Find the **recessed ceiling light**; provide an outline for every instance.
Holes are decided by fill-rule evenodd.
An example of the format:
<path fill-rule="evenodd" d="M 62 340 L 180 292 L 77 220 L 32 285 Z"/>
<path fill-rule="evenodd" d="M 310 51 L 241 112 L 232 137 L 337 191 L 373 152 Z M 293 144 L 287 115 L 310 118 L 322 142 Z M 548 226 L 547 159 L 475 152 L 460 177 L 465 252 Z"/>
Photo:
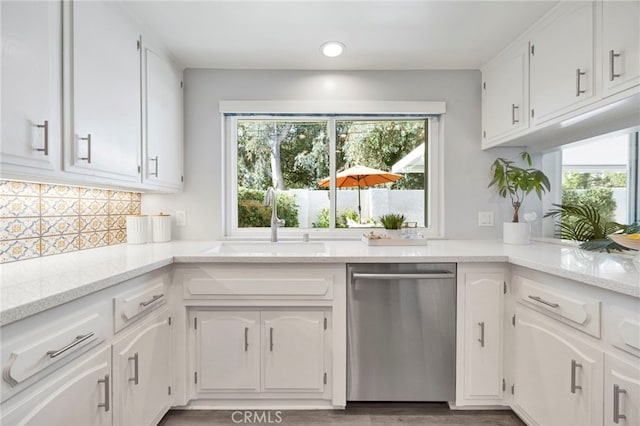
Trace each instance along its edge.
<path fill-rule="evenodd" d="M 321 50 L 324 55 L 328 57 L 336 57 L 342 54 L 345 47 L 343 43 L 335 41 L 330 41 L 323 44 L 322 43 Z"/>

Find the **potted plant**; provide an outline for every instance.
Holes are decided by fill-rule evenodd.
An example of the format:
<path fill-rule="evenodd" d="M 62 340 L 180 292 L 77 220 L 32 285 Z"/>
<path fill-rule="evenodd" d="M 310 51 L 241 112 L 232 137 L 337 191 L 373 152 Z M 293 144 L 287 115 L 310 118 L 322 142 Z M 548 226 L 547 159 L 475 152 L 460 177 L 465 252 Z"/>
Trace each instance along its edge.
<path fill-rule="evenodd" d="M 541 171 L 537 169 L 531 168 L 532 163 L 530 154 L 526 152 L 522 152 L 519 157 L 525 162 L 528 167 L 524 168 L 517 166 L 515 162 L 504 158 L 498 158 L 493 162 L 491 169 L 493 173 L 493 177 L 488 187 L 496 186 L 501 197 L 505 198 L 509 197 L 513 208 L 512 222 L 504 222 L 503 234 L 504 242 L 511 244 L 528 244 L 530 236 L 530 223 L 519 223 L 519 211 L 525 198 L 532 192 L 535 192 L 540 200 L 543 193 L 550 190 L 550 183 L 548 177 Z"/>
<path fill-rule="evenodd" d="M 387 235 L 391 238 L 396 238 L 396 239 L 401 237 L 401 231 L 403 224 L 405 221 L 405 215 L 391 213 L 381 216 L 378 221 L 383 225 L 386 231 Z"/>

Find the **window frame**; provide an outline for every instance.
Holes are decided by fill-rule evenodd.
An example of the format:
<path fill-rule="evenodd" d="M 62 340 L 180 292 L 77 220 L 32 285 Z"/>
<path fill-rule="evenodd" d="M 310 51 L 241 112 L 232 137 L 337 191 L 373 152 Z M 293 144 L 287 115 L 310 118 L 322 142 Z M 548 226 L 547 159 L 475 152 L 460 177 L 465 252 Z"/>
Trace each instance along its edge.
<path fill-rule="evenodd" d="M 302 234 L 308 234 L 315 239 L 360 239 L 363 232 L 373 228 L 335 228 L 336 186 L 335 188 L 336 164 L 336 121 L 365 121 L 414 120 L 418 119 L 427 121 L 428 143 L 425 155 L 426 164 L 425 227 L 418 230 L 427 238 L 443 238 L 443 225 L 442 221 L 444 209 L 443 172 L 444 159 L 442 145 L 444 116 L 431 114 L 373 114 L 369 113 L 357 114 L 342 114 L 258 113 L 221 113 L 223 144 L 222 202 L 224 206 L 222 218 L 223 239 L 258 239 L 269 238 L 270 228 L 241 228 L 237 226 L 238 205 L 237 200 L 237 121 L 244 119 L 266 120 L 281 118 L 289 121 L 326 122 L 329 141 L 329 154 L 331 186 L 329 190 L 329 206 L 331 213 L 330 228 L 280 228 L 278 232 L 281 239 L 300 239 Z"/>

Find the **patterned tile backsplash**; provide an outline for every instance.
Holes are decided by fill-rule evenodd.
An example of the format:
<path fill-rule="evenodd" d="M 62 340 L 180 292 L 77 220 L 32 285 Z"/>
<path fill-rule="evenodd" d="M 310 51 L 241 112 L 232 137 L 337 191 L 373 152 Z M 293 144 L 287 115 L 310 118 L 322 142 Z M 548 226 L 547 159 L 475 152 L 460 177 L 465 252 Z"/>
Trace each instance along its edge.
<path fill-rule="evenodd" d="M 38 257 L 122 243 L 126 242 L 126 215 L 141 213 L 141 193 L 128 192 L 100 189 L 0 180 L 0 264 Z"/>

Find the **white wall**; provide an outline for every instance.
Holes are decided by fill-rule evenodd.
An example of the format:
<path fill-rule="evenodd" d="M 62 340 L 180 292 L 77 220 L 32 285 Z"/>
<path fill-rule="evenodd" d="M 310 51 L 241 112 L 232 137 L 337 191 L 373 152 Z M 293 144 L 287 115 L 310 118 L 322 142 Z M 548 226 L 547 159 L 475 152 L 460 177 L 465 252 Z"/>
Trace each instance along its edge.
<path fill-rule="evenodd" d="M 183 193 L 172 195 L 144 195 L 142 208 L 145 213 L 187 211 L 187 226 L 173 229 L 175 238 L 193 240 L 214 239 L 223 236 L 222 148 L 221 119 L 217 106 L 220 100 L 311 100 L 446 101 L 447 111 L 444 120 L 444 224 L 446 238 L 500 238 L 502 229 L 501 222 L 509 214 L 504 202 L 488 187 L 490 163 L 498 156 L 516 157 L 518 150 L 513 148 L 496 149 L 486 152 L 480 150 L 481 119 L 481 76 L 478 70 L 460 71 L 282 71 L 189 69 L 184 72 L 185 180 Z M 477 227 L 478 210 L 494 212 L 496 226 L 484 228 Z"/>

